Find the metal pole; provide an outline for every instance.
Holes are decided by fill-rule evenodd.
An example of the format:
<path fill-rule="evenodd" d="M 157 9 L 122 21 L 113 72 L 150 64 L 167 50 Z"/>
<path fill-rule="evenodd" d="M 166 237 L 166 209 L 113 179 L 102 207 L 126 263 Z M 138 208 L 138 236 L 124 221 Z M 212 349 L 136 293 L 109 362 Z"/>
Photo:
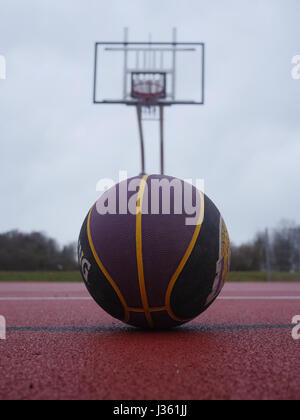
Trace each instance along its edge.
<path fill-rule="evenodd" d="M 126 27 L 124 30 L 124 72 L 123 91 L 123 97 L 125 101 L 127 97 L 127 79 L 128 61 L 128 41 L 129 29 Z"/>
<path fill-rule="evenodd" d="M 202 48 L 202 102 L 204 106 L 206 98 L 205 91 L 205 84 L 206 80 L 205 67 L 206 56 L 205 45 L 203 45 Z"/>
<path fill-rule="evenodd" d="M 145 175 L 145 158 L 144 139 L 143 133 L 142 116 L 142 109 L 140 105 L 137 105 L 136 110 L 137 108 L 137 114 L 139 131 L 141 150 L 141 164 L 142 170 L 141 174 L 144 175 Z"/>
<path fill-rule="evenodd" d="M 161 175 L 164 175 L 164 109 L 163 105 L 160 105 L 160 139 L 161 157 Z"/>
<path fill-rule="evenodd" d="M 173 69 L 172 88 L 172 92 L 173 100 L 175 100 L 176 96 L 176 56 L 177 50 L 176 52 L 177 46 L 177 28 L 173 28 Z"/>
<path fill-rule="evenodd" d="M 270 249 L 269 232 L 267 228 L 266 231 L 266 235 L 265 233 L 266 243 L 266 265 L 267 281 L 268 283 L 271 282 L 271 264 L 270 253 Z"/>
<path fill-rule="evenodd" d="M 94 85 L 93 100 L 94 104 L 96 104 L 97 98 L 97 78 L 98 60 L 98 44 L 95 44 L 95 48 L 94 69 Z"/>

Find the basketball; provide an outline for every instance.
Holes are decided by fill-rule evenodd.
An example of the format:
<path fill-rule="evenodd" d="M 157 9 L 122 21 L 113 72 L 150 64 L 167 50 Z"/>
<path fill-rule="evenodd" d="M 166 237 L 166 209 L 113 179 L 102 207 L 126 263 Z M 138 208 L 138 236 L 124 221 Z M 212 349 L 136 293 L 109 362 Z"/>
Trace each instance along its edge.
<path fill-rule="evenodd" d="M 167 329 L 187 323 L 201 314 L 216 300 L 224 285 L 230 266 L 230 242 L 226 226 L 220 212 L 208 197 L 190 184 L 181 180 L 165 176 L 153 175 L 136 177 L 120 183 L 103 194 L 89 212 L 83 224 L 79 239 L 78 250 L 80 270 L 85 284 L 90 294 L 100 307 L 113 317 L 135 327 L 150 329 Z"/>

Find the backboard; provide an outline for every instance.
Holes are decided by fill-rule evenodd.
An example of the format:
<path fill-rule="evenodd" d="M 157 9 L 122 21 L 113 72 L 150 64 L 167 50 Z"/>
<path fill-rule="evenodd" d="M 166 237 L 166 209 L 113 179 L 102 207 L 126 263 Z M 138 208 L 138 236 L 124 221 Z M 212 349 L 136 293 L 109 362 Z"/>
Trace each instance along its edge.
<path fill-rule="evenodd" d="M 177 42 L 177 30 L 173 29 L 173 42 L 152 42 L 151 37 L 148 42 L 128 42 L 128 29 L 125 30 L 124 42 L 96 42 L 95 47 L 94 72 L 94 83 L 93 98 L 94 104 L 123 104 L 136 107 L 141 150 L 141 160 L 142 174 L 145 174 L 145 155 L 143 125 L 142 120 L 158 120 L 160 124 L 160 140 L 161 174 L 164 174 L 164 107 L 174 105 L 204 105 L 205 101 L 205 43 L 181 43 Z"/>
<path fill-rule="evenodd" d="M 205 101 L 205 43 L 180 43 L 176 41 L 170 43 L 164 42 L 127 42 L 125 34 L 125 42 L 96 42 L 95 47 L 94 82 L 94 93 L 93 98 L 95 104 L 118 104 L 150 106 L 191 105 L 203 105 Z"/>

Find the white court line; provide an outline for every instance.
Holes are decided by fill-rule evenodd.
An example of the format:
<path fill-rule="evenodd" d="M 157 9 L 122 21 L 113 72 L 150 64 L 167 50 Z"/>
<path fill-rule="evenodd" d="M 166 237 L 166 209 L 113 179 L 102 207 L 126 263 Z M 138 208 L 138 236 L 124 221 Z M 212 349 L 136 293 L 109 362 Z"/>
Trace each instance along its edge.
<path fill-rule="evenodd" d="M 92 300 L 92 298 L 88 297 L 0 297 L 0 301 L 17 301 L 15 302 L 22 301 L 83 301 Z"/>
<path fill-rule="evenodd" d="M 223 297 L 219 297 L 218 300 L 300 300 L 300 296 L 221 296 Z"/>
<path fill-rule="evenodd" d="M 20 302 L 25 301 L 23 302 L 30 301 L 89 301 L 93 299 L 90 297 L 0 297 L 0 301 L 7 302 L 11 301 Z M 222 296 L 217 299 L 220 300 L 226 300 L 241 301 L 248 300 L 255 301 L 268 300 L 272 301 L 283 300 L 300 300 L 300 296 Z"/>

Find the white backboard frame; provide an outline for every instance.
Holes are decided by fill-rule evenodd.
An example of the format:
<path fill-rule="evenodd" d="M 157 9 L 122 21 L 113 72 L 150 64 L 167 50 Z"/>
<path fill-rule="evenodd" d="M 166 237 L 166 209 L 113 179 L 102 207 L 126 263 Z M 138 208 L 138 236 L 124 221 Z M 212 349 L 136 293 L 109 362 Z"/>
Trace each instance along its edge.
<path fill-rule="evenodd" d="M 165 72 L 169 80 L 169 91 L 166 98 L 157 100 L 156 106 L 189 105 L 205 105 L 205 44 L 202 42 L 120 42 L 95 42 L 94 73 L 93 100 L 94 104 L 115 105 L 122 104 L 130 106 L 136 106 L 140 103 L 137 99 L 130 97 L 130 91 L 131 73 L 139 71 L 158 72 Z M 180 60 L 183 54 L 194 54 L 199 65 L 199 73 L 196 74 L 198 85 L 193 89 L 199 91 L 199 96 L 196 100 L 188 97 L 178 97 L 177 91 L 178 87 L 178 60 Z M 120 70 L 120 89 L 119 96 L 111 97 L 102 94 L 102 88 L 106 81 L 102 79 L 103 53 L 117 53 L 121 54 L 123 67 Z M 162 57 L 164 52 L 172 57 L 170 66 L 166 67 L 164 63 L 156 63 L 153 69 L 146 63 L 132 65 L 129 62 L 129 55 L 134 54 L 137 58 L 139 53 L 145 57 L 145 53 Z M 111 75 L 118 70 L 111 65 Z M 142 57 L 142 61 L 146 59 Z"/>

